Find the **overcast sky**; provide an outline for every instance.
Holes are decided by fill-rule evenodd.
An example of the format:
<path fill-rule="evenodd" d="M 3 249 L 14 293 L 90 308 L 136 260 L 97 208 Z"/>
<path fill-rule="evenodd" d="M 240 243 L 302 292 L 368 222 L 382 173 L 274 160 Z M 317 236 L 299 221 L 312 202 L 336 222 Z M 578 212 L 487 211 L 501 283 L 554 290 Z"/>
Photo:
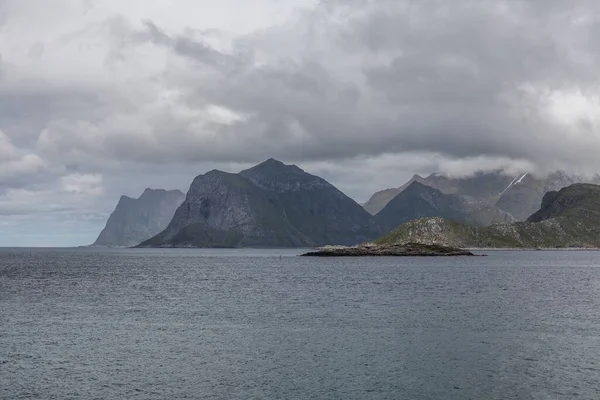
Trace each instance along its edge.
<path fill-rule="evenodd" d="M 272 157 L 322 176 L 360 202 L 377 190 L 402 185 L 412 174 L 442 171 L 456 175 L 497 168 L 543 172 L 558 169 L 585 173 L 600 172 L 600 41 L 600 1 L 531 0 L 527 1 L 471 0 L 51 0 L 0 0 L 0 245 L 75 245 L 92 243 L 122 193 L 137 198 L 146 187 L 186 190 L 194 176 L 214 168 L 236 171 Z"/>

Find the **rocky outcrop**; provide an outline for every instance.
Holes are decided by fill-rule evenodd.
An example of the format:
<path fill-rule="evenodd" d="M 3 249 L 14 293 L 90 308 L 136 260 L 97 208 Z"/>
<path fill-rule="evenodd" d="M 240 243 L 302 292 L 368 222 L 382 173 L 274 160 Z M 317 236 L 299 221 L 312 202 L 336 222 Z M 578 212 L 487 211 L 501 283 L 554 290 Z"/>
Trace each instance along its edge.
<path fill-rule="evenodd" d="M 426 256 L 430 257 L 435 256 L 475 256 L 471 251 L 453 247 L 415 243 L 383 245 L 378 245 L 371 243 L 354 246 L 328 246 L 320 248 L 315 251 L 302 254 L 302 256 L 317 257 L 348 257 L 371 256 Z"/>
<path fill-rule="evenodd" d="M 574 184 L 555 193 L 548 194 L 541 209 L 530 217 L 526 222 L 518 222 L 511 224 L 497 224 L 486 227 L 475 227 L 441 218 L 428 218 L 416 220 L 405 223 L 376 241 L 380 245 L 386 245 L 411 242 L 459 247 L 474 248 L 558 248 L 572 247 L 593 248 L 600 248 L 600 186 L 587 184 Z"/>
<path fill-rule="evenodd" d="M 178 209 L 168 227 L 157 236 L 140 245 L 144 247 L 298 247 L 328 244 L 353 244 L 372 239 L 380 235 L 382 231 L 371 216 L 359 205 L 323 179 L 305 172 L 297 166 L 284 164 L 276 160 L 271 159 L 250 169 L 234 174 L 215 170 L 197 177 L 191 185 L 185 201 Z"/>
<path fill-rule="evenodd" d="M 126 196 L 121 197 L 115 209 L 108 219 L 106 225 L 95 242 L 92 246 L 113 247 L 127 247 L 134 246 L 152 237 L 163 230 L 170 222 L 177 208 L 184 200 L 185 196 L 182 192 L 177 190 L 171 191 L 147 189 L 137 200 Z"/>
<path fill-rule="evenodd" d="M 385 208 L 376 215 L 376 220 L 381 224 L 391 229 L 405 222 L 416 219 L 428 217 L 441 217 L 451 220 L 477 226 L 485 226 L 495 223 L 509 223 L 514 222 L 514 218 L 509 214 L 486 202 L 469 196 L 459 195 L 450 195 L 415 181 L 388 203 Z"/>

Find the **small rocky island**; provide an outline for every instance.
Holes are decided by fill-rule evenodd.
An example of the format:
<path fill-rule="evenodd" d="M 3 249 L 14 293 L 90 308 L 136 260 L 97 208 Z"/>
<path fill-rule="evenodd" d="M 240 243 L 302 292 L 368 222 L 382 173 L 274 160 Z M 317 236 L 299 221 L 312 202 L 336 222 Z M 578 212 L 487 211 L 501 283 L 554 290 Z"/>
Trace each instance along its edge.
<path fill-rule="evenodd" d="M 302 256 L 323 257 L 347 257 L 370 256 L 475 256 L 470 251 L 460 248 L 429 244 L 410 243 L 402 244 L 380 245 L 372 243 L 367 243 L 354 246 L 327 246 L 318 248 L 314 251 L 308 253 L 302 254 Z"/>

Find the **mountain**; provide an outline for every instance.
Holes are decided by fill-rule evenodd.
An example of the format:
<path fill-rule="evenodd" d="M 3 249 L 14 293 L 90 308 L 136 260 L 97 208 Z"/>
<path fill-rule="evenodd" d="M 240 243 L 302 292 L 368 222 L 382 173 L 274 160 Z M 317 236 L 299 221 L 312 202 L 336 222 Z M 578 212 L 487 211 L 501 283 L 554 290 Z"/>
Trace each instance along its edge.
<path fill-rule="evenodd" d="M 134 246 L 162 231 L 169 223 L 177 208 L 184 200 L 185 196 L 181 191 L 175 190 L 171 191 L 146 189 L 137 200 L 126 196 L 121 197 L 115 209 L 108 219 L 106 225 L 93 245 L 94 246 L 119 247 L 127 247 Z"/>
<path fill-rule="evenodd" d="M 497 200 L 499 195 L 508 185 L 514 178 L 500 170 L 492 172 L 478 172 L 471 176 L 465 177 L 452 177 L 439 173 L 432 174 L 425 178 L 423 183 L 427 185 L 438 189 L 444 193 L 470 196 L 492 204 Z"/>
<path fill-rule="evenodd" d="M 538 209 L 545 194 L 550 191 L 556 191 L 573 184 L 580 183 L 589 183 L 596 184 L 600 183 L 600 178 L 597 176 L 590 178 L 574 175 L 568 175 L 562 172 L 555 172 L 543 178 L 539 178 L 529 174 L 519 174 L 501 194 L 496 204 L 498 207 L 514 216 L 516 220 L 523 221 Z"/>
<path fill-rule="evenodd" d="M 410 185 L 388 203 L 375 217 L 380 224 L 390 229 L 410 220 L 428 217 L 442 217 L 450 220 L 478 226 L 485 226 L 495 223 L 507 223 L 514 222 L 514 218 L 509 214 L 484 201 L 479 200 L 469 196 L 443 193 L 439 190 L 422 184 L 414 180 Z"/>
<path fill-rule="evenodd" d="M 195 178 L 182 205 L 178 208 L 172 220 L 164 231 L 140 245 L 146 247 L 299 247 L 329 244 L 353 244 L 377 237 L 382 231 L 373 218 L 359 205 L 322 178 L 307 173 L 295 165 L 286 165 L 274 159 L 270 159 L 254 167 L 236 174 L 214 170 Z"/>
<path fill-rule="evenodd" d="M 371 197 L 363 206 L 370 214 L 375 215 L 385 208 L 388 203 L 399 194 L 408 187 L 414 182 L 417 182 L 425 184 L 425 179 L 420 176 L 415 174 L 410 180 L 400 187 L 387 189 L 377 192 L 371 196 Z"/>
<path fill-rule="evenodd" d="M 501 170 L 496 172 L 486 173 L 480 172 L 470 177 L 458 178 L 452 178 L 439 173 L 432 174 L 424 178 L 419 175 L 415 175 L 406 183 L 398 188 L 388 189 L 375 193 L 364 205 L 365 209 L 372 214 L 375 215 L 379 212 L 395 197 L 408 187 L 414 182 L 418 182 L 422 184 L 441 191 L 446 194 L 465 195 L 491 204 L 495 203 L 500 193 L 510 184 L 513 177 L 503 174 Z"/>
<path fill-rule="evenodd" d="M 377 244 L 407 243 L 414 242 L 459 247 L 512 247 L 535 248 L 574 247 L 600 247 L 600 186 L 589 184 L 574 184 L 557 191 L 548 192 L 543 198 L 541 208 L 524 222 L 509 224 L 498 224 L 483 228 L 471 226 L 441 218 L 428 218 L 411 221 L 400 226 L 376 241 Z"/>
<path fill-rule="evenodd" d="M 554 191 L 576 183 L 585 183 L 600 184 L 600 175 L 590 178 L 577 175 L 569 175 L 563 172 L 555 172 L 544 177 L 537 177 L 529 173 L 521 173 L 514 175 L 510 175 L 501 170 L 487 173 L 480 172 L 470 177 L 458 178 L 452 178 L 440 173 L 431 174 L 425 178 L 416 175 L 404 185 L 398 188 L 384 190 L 376 193 L 365 204 L 365 209 L 375 215 L 384 208 L 395 197 L 415 181 L 439 190 L 446 194 L 469 196 L 478 201 L 482 201 L 511 215 L 518 221 L 523 221 L 537 210 L 545 193 L 549 191 Z"/>

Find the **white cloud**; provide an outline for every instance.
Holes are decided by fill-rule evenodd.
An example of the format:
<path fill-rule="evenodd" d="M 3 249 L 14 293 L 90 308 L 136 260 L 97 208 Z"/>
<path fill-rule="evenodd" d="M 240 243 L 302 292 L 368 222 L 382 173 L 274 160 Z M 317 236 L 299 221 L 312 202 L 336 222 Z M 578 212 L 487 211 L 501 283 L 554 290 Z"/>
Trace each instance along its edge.
<path fill-rule="evenodd" d="M 103 193 L 103 181 L 102 176 L 95 174 L 71 174 L 61 177 L 62 188 L 67 192 L 83 195 L 97 196 Z"/>
<path fill-rule="evenodd" d="M 0 130 L 0 189 L 4 183 L 21 179 L 26 179 L 31 176 L 40 173 L 44 170 L 44 163 L 38 155 L 25 153 L 17 148 L 6 134 Z"/>

